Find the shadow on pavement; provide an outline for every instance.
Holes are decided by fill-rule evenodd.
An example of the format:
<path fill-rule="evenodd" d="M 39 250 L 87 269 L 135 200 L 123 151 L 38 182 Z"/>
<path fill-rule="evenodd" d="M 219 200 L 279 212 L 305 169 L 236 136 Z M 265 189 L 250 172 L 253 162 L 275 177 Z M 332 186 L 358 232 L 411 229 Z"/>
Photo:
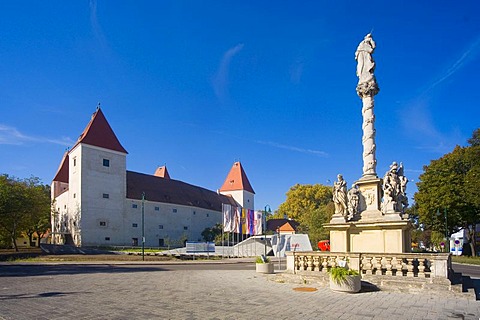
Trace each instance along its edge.
<path fill-rule="evenodd" d="M 81 293 L 81 294 L 85 294 L 85 292 L 43 292 L 45 293 L 33 294 L 14 294 L 10 295 L 6 294 L 0 294 L 0 301 L 10 300 L 25 299 L 47 298 L 51 297 L 62 296 L 73 295 Z"/>
<path fill-rule="evenodd" d="M 18 264 L 14 265 L 4 265 L 0 266 L 0 278 L 5 277 L 17 277 L 55 275 L 89 274 L 100 273 L 122 273 L 145 272 L 170 271 L 168 269 L 157 266 L 146 266 L 124 265 L 116 265 L 102 264 L 94 265 L 90 264 L 86 265 L 70 264 L 56 264 L 52 265 L 40 264 L 33 264 L 29 265 L 23 264 Z"/>

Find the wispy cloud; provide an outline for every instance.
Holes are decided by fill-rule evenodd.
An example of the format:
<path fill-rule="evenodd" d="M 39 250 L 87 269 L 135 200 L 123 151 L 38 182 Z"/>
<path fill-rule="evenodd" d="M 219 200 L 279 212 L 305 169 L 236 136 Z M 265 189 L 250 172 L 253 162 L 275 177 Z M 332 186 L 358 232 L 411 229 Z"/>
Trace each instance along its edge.
<path fill-rule="evenodd" d="M 444 72 L 436 79 L 433 82 L 425 91 L 425 93 L 431 90 L 441 83 L 445 81 L 470 62 L 480 53 L 480 36 L 473 40 L 469 45 L 461 54 Z"/>
<path fill-rule="evenodd" d="M 281 149 L 308 154 L 312 154 L 321 157 L 329 157 L 328 153 L 322 151 L 309 149 L 306 149 L 294 146 L 284 145 L 279 143 L 268 141 L 263 141 L 257 140 L 256 143 L 270 146 Z"/>
<path fill-rule="evenodd" d="M 106 50 L 107 46 L 107 42 L 101 27 L 98 21 L 97 12 L 97 1 L 95 0 L 90 0 L 89 4 L 90 10 L 90 19 L 91 27 L 92 31 L 100 46 L 102 50 Z"/>
<path fill-rule="evenodd" d="M 0 145 L 21 145 L 29 142 L 48 143 L 55 144 L 65 146 L 71 146 L 75 143 L 73 140 L 67 137 L 63 137 L 60 139 L 54 139 L 42 137 L 29 136 L 22 133 L 16 129 L 16 128 L 0 124 Z"/>
<path fill-rule="evenodd" d="M 224 53 L 219 66 L 217 72 L 213 78 L 212 83 L 215 94 L 220 101 L 224 101 L 228 95 L 228 81 L 229 69 L 232 58 L 242 50 L 245 44 L 237 44 L 237 45 L 229 49 Z"/>
<path fill-rule="evenodd" d="M 304 63 L 301 59 L 297 59 L 292 65 L 290 68 L 290 78 L 291 82 L 295 84 L 299 84 L 301 80 L 304 68 Z"/>

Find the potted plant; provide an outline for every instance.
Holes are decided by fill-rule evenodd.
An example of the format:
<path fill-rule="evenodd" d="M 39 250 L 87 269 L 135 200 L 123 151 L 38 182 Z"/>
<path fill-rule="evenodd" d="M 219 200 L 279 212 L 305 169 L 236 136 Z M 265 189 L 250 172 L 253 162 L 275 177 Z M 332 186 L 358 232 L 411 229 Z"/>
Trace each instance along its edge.
<path fill-rule="evenodd" d="M 330 281 L 330 289 L 336 291 L 346 292 L 351 293 L 356 293 L 360 291 L 361 287 L 361 277 L 357 271 L 340 266 L 336 266 L 329 269 Z"/>
<path fill-rule="evenodd" d="M 274 266 L 273 264 L 268 257 L 262 255 L 256 258 L 256 272 L 259 273 L 267 273 L 269 274 L 274 273 Z"/>

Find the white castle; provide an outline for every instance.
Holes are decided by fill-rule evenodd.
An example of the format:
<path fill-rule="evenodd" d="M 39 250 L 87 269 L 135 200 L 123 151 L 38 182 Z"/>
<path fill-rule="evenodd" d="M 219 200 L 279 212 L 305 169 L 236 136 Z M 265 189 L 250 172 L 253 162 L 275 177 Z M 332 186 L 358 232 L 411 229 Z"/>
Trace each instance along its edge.
<path fill-rule="evenodd" d="M 254 210 L 254 191 L 240 163 L 235 161 L 222 187 L 216 192 L 177 180 L 171 179 L 166 167 L 159 167 L 154 175 L 150 175 L 126 170 L 126 157 L 128 153 L 118 139 L 98 106 L 96 111 L 73 147 L 65 153 L 52 183 L 52 197 L 53 201 L 51 218 L 53 243 L 60 244 L 72 244 L 78 246 L 139 246 L 142 242 L 143 233 L 146 247 L 161 247 L 169 245 L 182 245 L 184 241 L 202 241 L 201 232 L 206 228 L 222 222 L 222 204 L 228 204 Z M 144 229 L 142 234 L 142 220 Z"/>

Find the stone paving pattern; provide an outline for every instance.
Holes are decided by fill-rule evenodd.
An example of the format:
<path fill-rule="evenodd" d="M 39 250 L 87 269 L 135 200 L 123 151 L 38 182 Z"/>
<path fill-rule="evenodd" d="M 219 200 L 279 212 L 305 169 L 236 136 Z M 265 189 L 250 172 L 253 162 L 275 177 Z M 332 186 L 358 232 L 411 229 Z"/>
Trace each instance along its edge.
<path fill-rule="evenodd" d="M 162 266 L 140 265 L 128 268 L 117 268 L 111 265 L 88 266 L 89 272 L 63 272 L 49 274 L 25 275 L 18 277 L 3 274 L 0 264 L 0 319 L 142 319 L 390 319 L 480 319 L 480 302 L 461 298 L 453 299 L 436 295 L 408 294 L 381 291 L 352 294 L 331 292 L 327 286 L 317 286 L 318 292 L 300 292 L 292 289 L 303 286 L 298 284 L 268 281 L 266 276 L 251 270 L 162 270 Z M 316 285 L 303 285 L 309 287 Z"/>

